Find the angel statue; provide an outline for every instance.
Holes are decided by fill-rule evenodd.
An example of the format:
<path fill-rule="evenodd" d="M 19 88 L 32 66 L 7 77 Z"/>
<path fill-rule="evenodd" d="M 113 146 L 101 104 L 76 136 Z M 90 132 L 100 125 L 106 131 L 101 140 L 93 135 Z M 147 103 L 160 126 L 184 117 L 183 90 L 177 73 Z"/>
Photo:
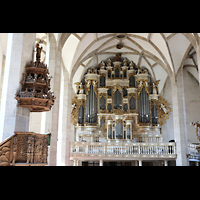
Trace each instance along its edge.
<path fill-rule="evenodd" d="M 161 80 L 157 80 L 155 84 L 154 82 L 152 88 L 153 86 L 153 94 L 158 94 L 158 85 L 160 81 Z"/>

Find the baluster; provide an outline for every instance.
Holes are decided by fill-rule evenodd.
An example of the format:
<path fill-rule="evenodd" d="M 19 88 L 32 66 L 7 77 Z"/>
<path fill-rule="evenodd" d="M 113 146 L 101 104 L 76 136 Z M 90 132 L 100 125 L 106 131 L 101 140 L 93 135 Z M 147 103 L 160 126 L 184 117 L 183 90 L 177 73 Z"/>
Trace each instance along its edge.
<path fill-rule="evenodd" d="M 94 154 L 97 154 L 98 152 L 97 146 L 94 146 Z"/>
<path fill-rule="evenodd" d="M 112 154 L 115 154 L 115 151 L 114 146 L 111 146 L 112 152 Z"/>
<path fill-rule="evenodd" d="M 156 154 L 159 154 L 158 146 L 156 144 L 155 151 L 156 149 Z"/>
<path fill-rule="evenodd" d="M 102 154 L 102 146 L 97 146 L 97 152 L 98 154 Z"/>
<path fill-rule="evenodd" d="M 156 149 L 154 145 L 153 147 L 153 153 L 151 154 L 156 154 Z"/>
<path fill-rule="evenodd" d="M 129 146 L 129 149 L 128 154 L 132 154 L 133 152 L 133 146 Z"/>
<path fill-rule="evenodd" d="M 168 147 L 169 146 L 165 146 L 166 154 L 169 154 Z"/>
<path fill-rule="evenodd" d="M 148 154 L 151 154 L 151 146 L 148 146 Z"/>
<path fill-rule="evenodd" d="M 171 155 L 172 153 L 172 146 L 169 146 L 170 152 Z"/>
<path fill-rule="evenodd" d="M 98 152 L 97 146 L 94 146 L 94 154 L 97 154 Z"/>
<path fill-rule="evenodd" d="M 93 153 L 92 149 L 92 145 L 90 145 L 90 153 L 92 154 Z"/>
<path fill-rule="evenodd" d="M 170 150 L 172 151 L 170 151 L 172 155 L 173 153 L 173 146 L 170 146 Z"/>

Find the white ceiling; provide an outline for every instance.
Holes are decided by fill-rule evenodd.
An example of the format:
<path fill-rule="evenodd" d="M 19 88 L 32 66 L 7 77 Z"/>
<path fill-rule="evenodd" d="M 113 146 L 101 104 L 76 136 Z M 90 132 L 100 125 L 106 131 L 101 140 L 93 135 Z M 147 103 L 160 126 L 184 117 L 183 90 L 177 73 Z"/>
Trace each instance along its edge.
<path fill-rule="evenodd" d="M 61 41 L 63 47 L 62 52 L 63 65 L 67 70 L 73 83 L 80 81 L 86 69 L 92 66 L 97 66 L 102 60 L 106 60 L 111 56 L 115 56 L 116 53 L 122 53 L 122 56 L 136 63 L 136 65 L 148 67 L 152 75 L 156 80 L 160 80 L 159 89 L 161 91 L 168 77 L 176 73 L 180 67 L 185 66 L 185 69 L 189 72 L 198 80 L 197 64 L 197 58 L 195 49 L 199 41 L 200 33 L 123 33 L 126 37 L 122 40 L 116 37 L 120 33 L 53 33 L 57 41 L 57 45 Z M 36 42 L 42 40 L 43 52 L 42 57 L 42 61 L 46 61 L 47 37 L 48 33 L 36 33 Z M 4 55 L 6 55 L 7 33 L 0 33 L 1 48 Z M 121 49 L 117 49 L 116 45 L 120 42 L 125 46 Z"/>
<path fill-rule="evenodd" d="M 133 61 L 138 65 L 147 67 L 156 80 L 161 80 L 159 86 L 159 90 L 161 91 L 164 85 L 166 80 L 169 75 L 176 74 L 179 68 L 183 65 L 188 53 L 192 46 L 192 43 L 195 47 L 195 41 L 197 41 L 200 34 L 190 33 L 191 34 L 173 33 L 125 33 L 126 37 L 122 40 L 117 37 L 118 33 L 71 33 L 63 45 L 63 49 L 62 53 L 63 61 L 64 65 L 68 71 L 74 83 L 80 80 L 86 69 L 91 66 L 95 66 L 103 60 L 107 60 L 109 56 L 113 56 L 117 53 L 122 53 L 122 57 L 127 57 L 128 59 Z M 121 41 L 124 47 L 120 50 L 115 47 Z M 191 73 L 197 73 L 197 69 L 190 69 Z M 192 64 L 191 65 L 195 66 L 194 62 L 191 60 Z M 193 77 L 198 77 L 196 74 Z M 195 54 L 192 56 L 195 57 Z"/>

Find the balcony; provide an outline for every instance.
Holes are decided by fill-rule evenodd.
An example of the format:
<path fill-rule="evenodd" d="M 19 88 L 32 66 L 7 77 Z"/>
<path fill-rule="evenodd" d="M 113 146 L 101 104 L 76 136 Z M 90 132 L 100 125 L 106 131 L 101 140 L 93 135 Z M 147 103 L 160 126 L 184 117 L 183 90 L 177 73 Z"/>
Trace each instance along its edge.
<path fill-rule="evenodd" d="M 73 159 L 81 159 L 79 160 L 93 159 L 91 158 L 98 159 L 100 158 L 105 159 L 113 159 L 118 158 L 130 160 L 131 159 L 165 159 L 176 159 L 177 155 L 176 154 L 176 143 L 173 142 L 169 143 L 133 143 L 111 142 L 102 143 L 96 142 L 71 142 L 71 151 L 70 158 Z"/>

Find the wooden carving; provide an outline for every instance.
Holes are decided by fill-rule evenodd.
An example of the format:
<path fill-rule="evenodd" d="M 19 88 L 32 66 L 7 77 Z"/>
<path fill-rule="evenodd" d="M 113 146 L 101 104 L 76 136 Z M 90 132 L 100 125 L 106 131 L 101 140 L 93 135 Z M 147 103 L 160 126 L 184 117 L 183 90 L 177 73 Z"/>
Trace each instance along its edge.
<path fill-rule="evenodd" d="M 21 82 L 22 86 L 21 90 L 18 91 L 15 98 L 18 102 L 17 106 L 29 108 L 31 112 L 36 112 L 49 111 L 54 104 L 55 97 L 54 96 L 53 92 L 50 91 L 50 83 L 52 76 L 49 75 L 49 72 L 46 65 L 45 64 L 40 62 L 40 59 L 42 47 L 40 49 L 38 44 L 35 46 L 37 47 L 36 62 L 32 62 L 26 67 L 26 71 L 27 72 L 23 73 L 23 77 Z"/>
<path fill-rule="evenodd" d="M 48 147 L 48 135 L 38 134 L 31 132 L 15 132 L 15 135 L 14 135 L 2 143 L 0 145 L 0 166 L 6 166 L 13 165 L 11 166 L 20 165 L 27 165 L 25 166 L 34 165 L 47 165 Z"/>

